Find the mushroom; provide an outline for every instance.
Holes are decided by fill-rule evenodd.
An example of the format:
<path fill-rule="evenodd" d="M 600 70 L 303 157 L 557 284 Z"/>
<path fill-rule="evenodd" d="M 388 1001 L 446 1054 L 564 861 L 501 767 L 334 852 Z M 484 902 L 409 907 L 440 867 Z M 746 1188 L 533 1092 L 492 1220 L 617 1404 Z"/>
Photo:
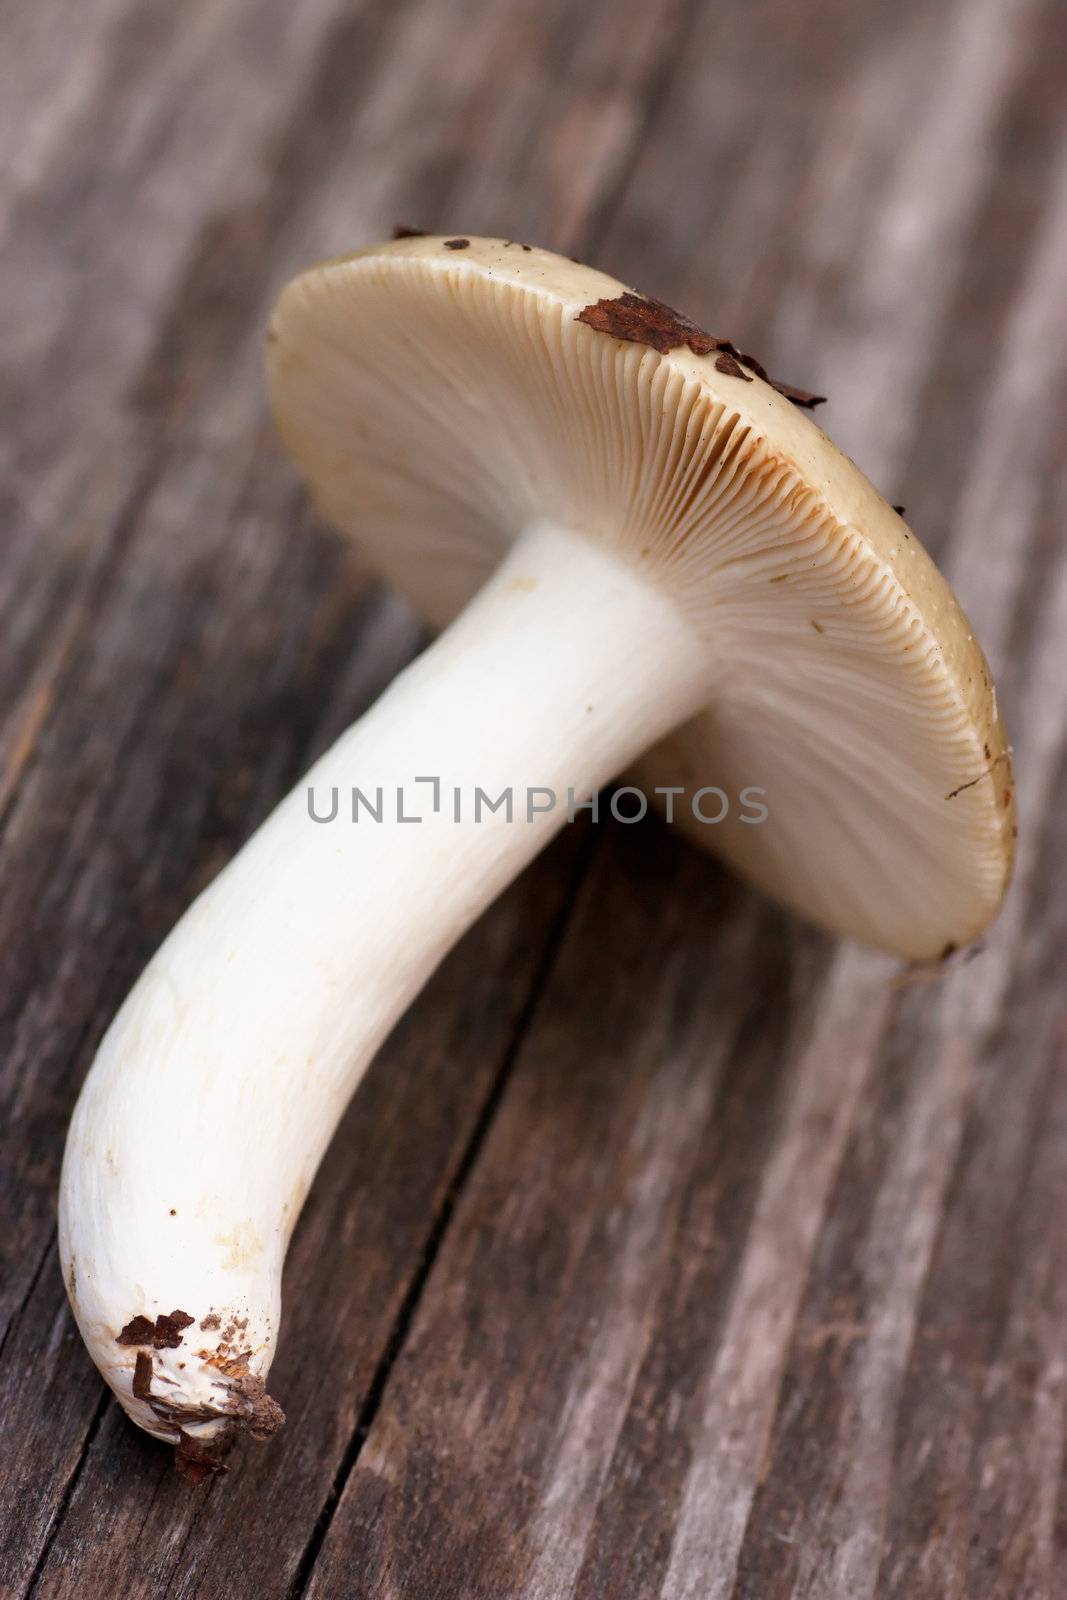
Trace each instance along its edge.
<path fill-rule="evenodd" d="M 574 812 L 635 760 L 650 799 L 759 886 L 825 928 L 909 958 L 931 958 L 975 938 L 995 914 L 1009 880 L 1015 831 L 1010 758 L 987 665 L 955 597 L 902 519 L 803 411 L 816 398 L 770 383 L 756 361 L 662 305 L 589 268 L 511 241 L 412 236 L 312 268 L 282 291 L 268 332 L 269 383 L 277 424 L 321 508 L 442 633 L 317 763 L 182 918 L 142 974 L 103 1040 L 73 1115 L 62 1176 L 59 1244 L 76 1317 L 93 1359 L 131 1417 L 201 1473 L 214 1467 L 237 1429 L 266 1436 L 283 1420 L 263 1384 L 279 1337 L 281 1272 L 290 1234 L 331 1133 L 378 1046 L 457 938 Z M 756 808 L 706 799 L 761 790 Z"/>

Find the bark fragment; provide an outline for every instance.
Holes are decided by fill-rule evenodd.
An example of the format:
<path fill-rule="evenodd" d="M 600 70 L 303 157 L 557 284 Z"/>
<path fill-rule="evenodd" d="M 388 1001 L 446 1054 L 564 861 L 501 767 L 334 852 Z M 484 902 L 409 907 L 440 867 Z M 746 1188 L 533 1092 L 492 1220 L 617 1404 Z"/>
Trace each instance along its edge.
<path fill-rule="evenodd" d="M 758 360 L 742 352 L 730 341 L 711 335 L 673 308 L 653 298 L 627 291 L 614 298 L 605 298 L 585 307 L 578 313 L 577 320 L 596 330 L 626 341 L 645 345 L 661 354 L 680 347 L 688 347 L 696 356 L 718 353 L 715 366 L 720 373 L 752 382 L 746 367 L 795 405 L 809 410 L 824 402 L 824 397 L 771 378 Z"/>

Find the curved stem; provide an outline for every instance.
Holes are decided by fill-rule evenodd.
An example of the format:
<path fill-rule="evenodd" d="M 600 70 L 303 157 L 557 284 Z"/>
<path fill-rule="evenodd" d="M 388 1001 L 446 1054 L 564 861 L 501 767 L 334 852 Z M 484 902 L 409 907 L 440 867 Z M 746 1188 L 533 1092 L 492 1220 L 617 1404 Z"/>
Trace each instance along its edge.
<path fill-rule="evenodd" d="M 243 1356 L 249 1373 L 266 1372 L 277 1336 L 281 1268 L 289 1235 L 331 1133 L 374 1051 L 452 944 L 567 819 L 568 793 L 581 803 L 646 747 L 696 710 L 705 694 L 708 656 L 670 601 L 617 561 L 565 529 L 532 527 L 464 613 L 326 753 L 184 916 L 138 981 L 101 1045 L 72 1122 L 61 1191 L 62 1249 L 80 1326 L 98 1364 L 136 1420 L 168 1437 L 174 1434 L 173 1405 L 233 1407 L 225 1364 Z M 156 1317 L 178 1309 L 197 1321 L 180 1346 L 151 1353 L 160 1403 L 130 1396 L 135 1349 L 115 1339 L 134 1316 Z M 185 1359 L 192 1348 L 211 1370 Z"/>

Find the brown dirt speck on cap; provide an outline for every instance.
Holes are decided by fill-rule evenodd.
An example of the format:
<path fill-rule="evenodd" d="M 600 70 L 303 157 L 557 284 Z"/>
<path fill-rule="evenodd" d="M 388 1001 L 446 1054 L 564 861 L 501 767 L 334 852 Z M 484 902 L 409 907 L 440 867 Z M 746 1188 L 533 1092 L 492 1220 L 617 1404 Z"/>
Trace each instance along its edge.
<path fill-rule="evenodd" d="M 694 355 L 703 356 L 718 352 L 716 367 L 722 373 L 751 382 L 744 365 L 795 405 L 809 409 L 823 402 L 825 398 L 773 379 L 754 357 L 741 353 L 732 342 L 711 335 L 665 303 L 628 291 L 612 299 L 602 299 L 582 309 L 576 319 L 596 330 L 620 339 L 645 345 L 661 354 L 685 345 Z"/>
<path fill-rule="evenodd" d="M 799 406 L 810 409 L 817 405 L 824 403 L 825 398 L 783 383 L 771 377 L 759 361 L 750 354 L 737 352 L 731 345 L 728 352 L 784 397 Z"/>
<path fill-rule="evenodd" d="M 215 1330 L 221 1326 L 221 1318 L 218 1313 L 211 1312 L 200 1322 L 199 1326 L 202 1331 Z"/>
<path fill-rule="evenodd" d="M 132 1385 L 132 1391 L 135 1397 L 146 1401 L 150 1397 L 152 1373 L 153 1369 L 151 1356 L 144 1350 L 139 1350 L 136 1357 Z"/>
<path fill-rule="evenodd" d="M 470 244 L 470 240 L 465 238 L 457 238 L 444 241 L 444 247 L 451 250 L 459 250 L 469 248 Z"/>
<path fill-rule="evenodd" d="M 905 513 L 905 505 L 893 505 L 892 508 L 897 514 L 903 517 Z"/>
<path fill-rule="evenodd" d="M 724 374 L 741 379 L 747 382 L 753 382 L 752 377 L 745 372 L 737 360 L 727 352 L 722 352 L 717 357 L 715 363 L 716 370 Z"/>
<path fill-rule="evenodd" d="M 396 225 L 393 229 L 393 240 L 399 240 L 408 238 L 425 237 L 428 230 L 411 227 L 404 225 Z"/>
<path fill-rule="evenodd" d="M 801 407 L 812 408 L 816 405 L 824 403 L 825 398 L 783 383 L 773 378 L 756 358 L 750 354 L 738 351 L 732 346 L 727 346 L 724 341 L 722 348 L 727 349 L 737 360 L 784 397 Z"/>
<path fill-rule="evenodd" d="M 596 330 L 626 341 L 646 345 L 662 355 L 675 348 L 686 346 L 696 355 L 705 355 L 721 348 L 722 342 L 664 303 L 628 291 L 613 299 L 602 299 L 584 308 L 578 313 L 577 320 Z"/>
<path fill-rule="evenodd" d="M 796 387 L 773 379 L 768 379 L 774 389 L 785 398 L 800 408 L 813 409 L 817 406 L 825 403 L 826 397 Z"/>

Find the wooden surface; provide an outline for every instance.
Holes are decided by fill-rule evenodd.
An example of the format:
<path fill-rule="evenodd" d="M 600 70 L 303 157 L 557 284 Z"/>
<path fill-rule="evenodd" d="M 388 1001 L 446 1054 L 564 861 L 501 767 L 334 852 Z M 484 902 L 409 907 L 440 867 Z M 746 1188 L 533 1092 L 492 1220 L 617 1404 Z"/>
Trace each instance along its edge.
<path fill-rule="evenodd" d="M 423 1600 L 866 1600 L 1060 1600 L 1067 1592 L 1067 1072 L 1067 810 L 1066 806 L 1067 16 L 1060 0 L 826 1 L 522 0 L 24 0 L 6 19 L 0 308 L 6 356 L 0 597 L 0 1594 Z M 797 925 L 653 824 L 572 828 L 455 951 L 381 1055 L 339 1132 L 302 1217 L 287 1269 L 285 1337 L 271 1379 L 289 1426 L 208 1488 L 189 1485 L 103 1394 L 67 1312 L 55 1254 L 55 1194 L 66 1119 L 103 1027 L 158 939 L 315 753 L 369 702 L 419 644 L 413 619 L 309 513 L 265 421 L 259 347 L 272 294 L 298 265 L 382 235 L 399 223 L 526 237 L 603 265 L 758 352 L 773 370 L 832 397 L 820 418 L 921 532 L 959 590 L 996 669 L 1017 757 L 1022 831 L 1017 880 L 1002 918 L 979 951 L 932 982 Z"/>

